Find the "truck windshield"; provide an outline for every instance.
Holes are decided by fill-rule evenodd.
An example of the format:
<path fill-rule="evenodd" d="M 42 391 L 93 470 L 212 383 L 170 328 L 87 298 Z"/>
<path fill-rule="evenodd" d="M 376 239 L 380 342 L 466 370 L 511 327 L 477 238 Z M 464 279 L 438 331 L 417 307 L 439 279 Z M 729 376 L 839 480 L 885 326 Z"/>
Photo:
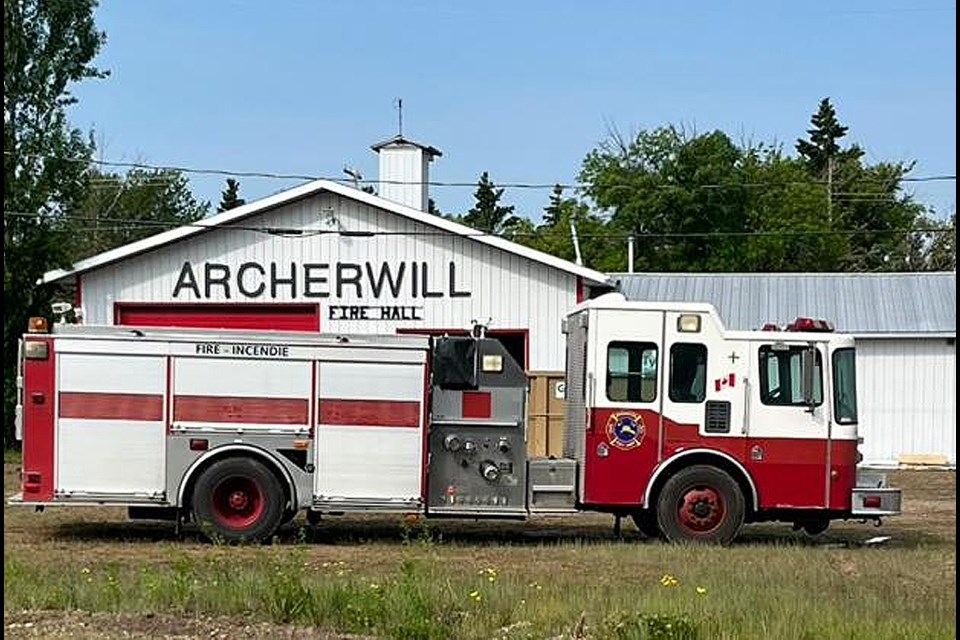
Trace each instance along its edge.
<path fill-rule="evenodd" d="M 835 350 L 832 358 L 833 364 L 834 394 L 834 413 L 836 422 L 846 424 L 857 424 L 857 416 L 855 351 L 852 347 Z"/>

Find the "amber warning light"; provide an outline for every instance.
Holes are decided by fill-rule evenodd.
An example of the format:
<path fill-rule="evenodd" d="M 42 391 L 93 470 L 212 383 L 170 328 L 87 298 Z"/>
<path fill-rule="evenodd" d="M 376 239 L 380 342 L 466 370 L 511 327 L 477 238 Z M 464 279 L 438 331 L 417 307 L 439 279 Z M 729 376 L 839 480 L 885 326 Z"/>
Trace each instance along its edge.
<path fill-rule="evenodd" d="M 28 333 L 44 333 L 48 332 L 48 322 L 46 318 L 42 317 L 30 317 L 28 323 Z"/>

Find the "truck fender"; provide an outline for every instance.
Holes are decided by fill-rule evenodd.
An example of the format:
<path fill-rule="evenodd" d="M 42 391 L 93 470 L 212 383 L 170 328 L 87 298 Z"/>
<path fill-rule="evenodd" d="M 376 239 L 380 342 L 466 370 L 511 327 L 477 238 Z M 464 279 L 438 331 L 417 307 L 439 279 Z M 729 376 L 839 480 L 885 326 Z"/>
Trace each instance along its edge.
<path fill-rule="evenodd" d="M 298 500 L 296 486 L 288 470 L 270 452 L 252 445 L 239 443 L 219 446 L 206 452 L 189 466 L 183 475 L 178 488 L 176 506 L 183 507 L 186 489 L 191 483 L 198 469 L 212 460 L 238 454 L 246 454 L 255 459 L 265 462 L 270 467 L 278 471 L 286 484 L 292 505 L 297 506 Z"/>
<path fill-rule="evenodd" d="M 664 479 L 676 470 L 684 467 L 689 458 L 697 456 L 699 464 L 709 464 L 709 457 L 722 459 L 736 469 L 740 477 L 735 479 L 745 481 L 749 488 L 749 495 L 745 497 L 755 513 L 758 509 L 758 494 L 756 486 L 751 476 L 740 462 L 728 454 L 715 450 L 698 448 L 681 451 L 673 456 L 663 461 L 657 466 L 648 483 L 644 495 L 643 504 L 645 508 L 652 508 L 650 503 L 653 490 L 662 475 Z"/>

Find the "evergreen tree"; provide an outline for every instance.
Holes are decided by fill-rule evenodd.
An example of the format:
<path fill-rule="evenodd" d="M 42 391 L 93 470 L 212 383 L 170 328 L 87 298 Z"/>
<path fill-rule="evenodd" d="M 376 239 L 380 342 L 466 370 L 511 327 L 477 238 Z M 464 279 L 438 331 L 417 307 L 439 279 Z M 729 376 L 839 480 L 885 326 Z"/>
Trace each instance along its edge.
<path fill-rule="evenodd" d="M 836 111 L 829 98 L 824 98 L 819 102 L 818 111 L 811 118 L 812 128 L 808 129 L 809 140 L 797 139 L 796 149 L 801 158 L 806 162 L 814 175 L 821 177 L 825 177 L 831 162 L 857 161 L 862 157 L 863 151 L 855 145 L 846 149 L 841 149 L 839 141 L 847 135 L 848 128 L 840 123 L 837 117 Z"/>
<path fill-rule="evenodd" d="M 239 181 L 232 178 L 226 178 L 226 186 L 221 195 L 221 200 L 216 211 L 220 212 L 224 212 L 243 205 L 246 203 L 245 199 L 239 197 L 239 189 L 240 185 Z"/>
<path fill-rule="evenodd" d="M 560 184 L 556 184 L 552 191 L 548 205 L 544 208 L 543 225 L 550 226 L 555 225 L 560 218 L 562 212 L 563 198 L 563 189 Z"/>
<path fill-rule="evenodd" d="M 497 189 L 494 183 L 490 180 L 488 172 L 484 171 L 479 179 L 477 189 L 474 194 L 475 204 L 462 219 L 463 223 L 477 230 L 492 234 L 499 235 L 507 233 L 520 222 L 519 218 L 513 215 L 514 206 L 501 205 L 500 200 L 505 190 Z"/>
<path fill-rule="evenodd" d="M 83 199 L 93 145 L 85 135 L 68 125 L 66 108 L 75 101 L 69 90 L 72 84 L 90 78 L 102 78 L 107 74 L 91 64 L 106 38 L 94 25 L 94 0 L 13 0 L 4 2 L 4 315 L 3 361 L 4 365 L 4 445 L 11 445 L 18 340 L 30 316 L 50 314 L 51 287 L 37 286 L 38 279 L 48 270 L 69 265 L 72 236 L 63 233 L 63 222 Z"/>

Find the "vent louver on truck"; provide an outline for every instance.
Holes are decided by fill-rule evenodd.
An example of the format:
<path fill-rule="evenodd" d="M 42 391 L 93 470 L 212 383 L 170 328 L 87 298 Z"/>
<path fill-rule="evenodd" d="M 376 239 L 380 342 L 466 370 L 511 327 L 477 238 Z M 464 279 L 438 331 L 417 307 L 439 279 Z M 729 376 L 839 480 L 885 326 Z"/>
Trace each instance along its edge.
<path fill-rule="evenodd" d="M 710 433 L 728 433 L 730 430 L 731 405 L 729 401 L 707 401 L 706 406 L 705 432 Z"/>

